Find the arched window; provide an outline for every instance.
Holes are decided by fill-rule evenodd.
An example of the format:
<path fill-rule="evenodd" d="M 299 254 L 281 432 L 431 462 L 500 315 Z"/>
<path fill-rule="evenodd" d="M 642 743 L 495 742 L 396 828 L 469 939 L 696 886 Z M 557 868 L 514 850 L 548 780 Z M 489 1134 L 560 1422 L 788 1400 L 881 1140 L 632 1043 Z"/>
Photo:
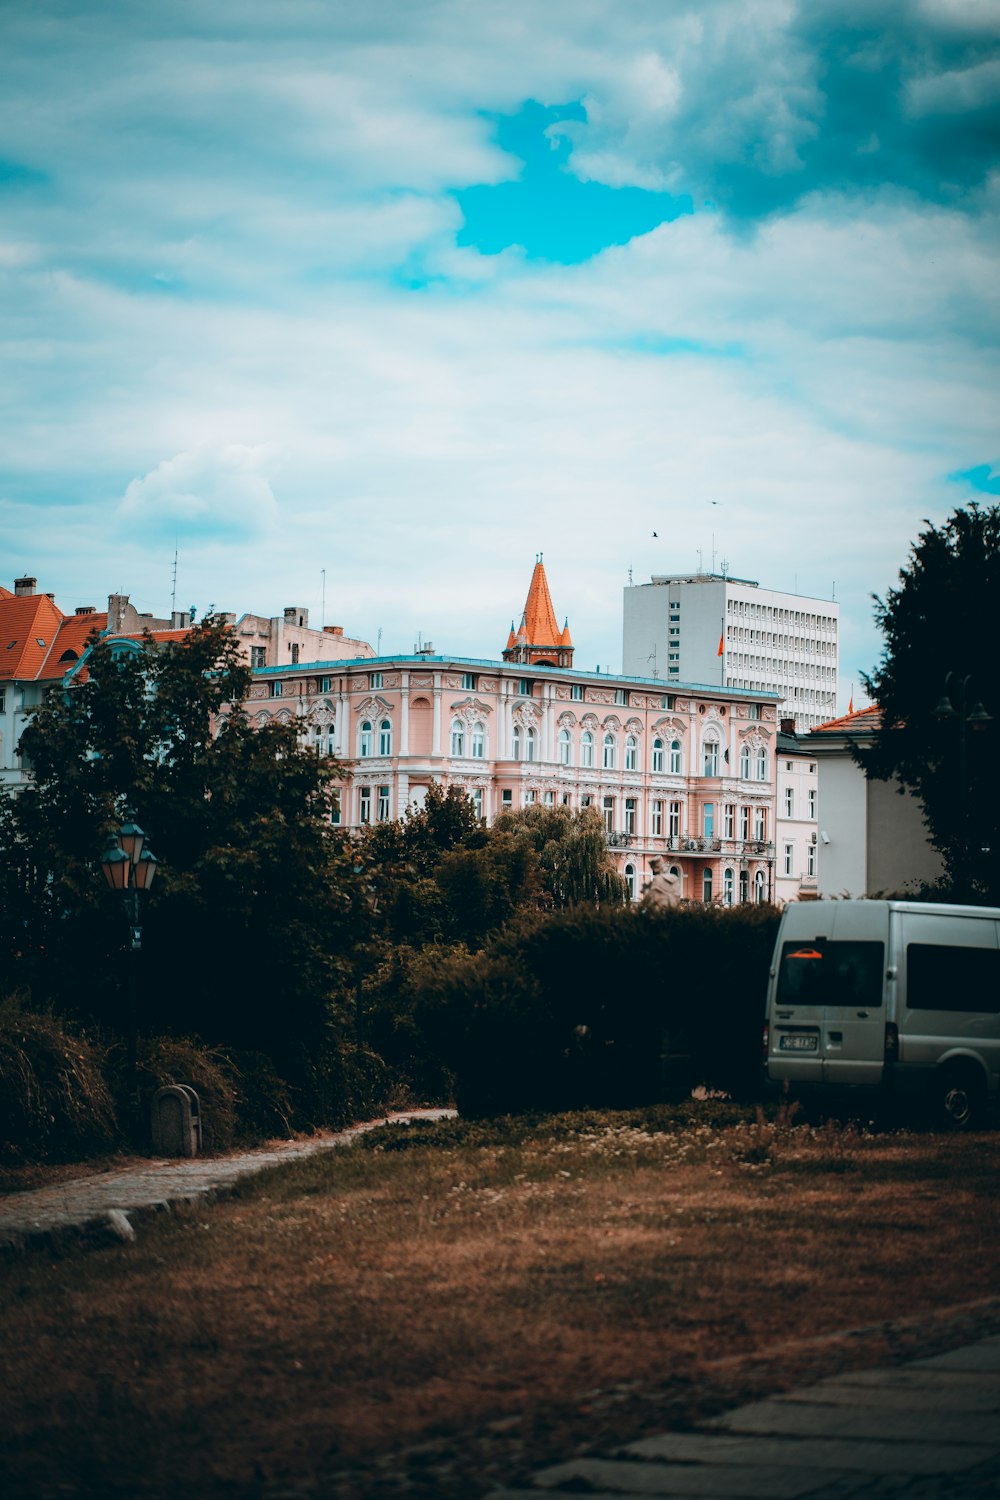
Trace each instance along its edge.
<path fill-rule="evenodd" d="M 536 730 L 532 727 L 527 727 L 525 734 L 525 759 L 531 761 L 535 761 L 536 739 Z"/>
<path fill-rule="evenodd" d="M 451 745 L 450 752 L 452 756 L 461 757 L 465 755 L 465 727 L 462 720 L 456 717 L 451 720 Z"/>
<path fill-rule="evenodd" d="M 471 751 L 473 758 L 485 758 L 485 726 L 481 721 L 477 721 L 473 726 L 471 744 Z"/>
<path fill-rule="evenodd" d="M 713 882 L 712 871 L 710 867 L 703 868 L 703 901 L 707 904 L 712 902 L 712 888 Z"/>
<path fill-rule="evenodd" d="M 380 725 L 379 736 L 379 756 L 387 756 L 391 755 L 391 738 L 392 728 L 390 720 L 383 720 Z"/>
<path fill-rule="evenodd" d="M 703 752 L 703 774 L 707 777 L 716 777 L 719 773 L 719 741 L 713 737 L 709 737 L 704 741 Z"/>
<path fill-rule="evenodd" d="M 636 873 L 634 865 L 627 863 L 624 869 L 624 876 L 629 895 L 630 901 L 635 901 L 636 897 Z"/>
<path fill-rule="evenodd" d="M 653 739 L 652 748 L 652 763 L 651 768 L 653 772 L 662 772 L 664 768 L 664 745 L 662 739 L 657 737 Z"/>
<path fill-rule="evenodd" d="M 560 731 L 558 743 L 558 755 L 559 763 L 563 765 L 570 765 L 571 737 L 568 729 L 564 728 Z"/>
<path fill-rule="evenodd" d="M 603 758 L 602 763 L 604 769 L 614 769 L 616 760 L 616 745 L 614 736 L 609 730 L 605 735 L 603 741 Z"/>
<path fill-rule="evenodd" d="M 680 742 L 676 739 L 671 742 L 670 749 L 670 770 L 671 774 L 680 774 L 682 770 L 682 751 Z"/>
<path fill-rule="evenodd" d="M 512 730 L 512 759 L 519 760 L 523 757 L 522 734 L 521 725 L 515 724 Z"/>
<path fill-rule="evenodd" d="M 360 734 L 359 753 L 361 757 L 370 757 L 373 752 L 373 727 L 371 722 L 366 720 L 362 722 L 360 729 Z"/>
<path fill-rule="evenodd" d="M 589 731 L 584 731 L 581 740 L 581 766 L 585 768 L 593 768 L 594 764 L 594 735 Z"/>
<path fill-rule="evenodd" d="M 636 771 L 638 764 L 638 748 L 636 739 L 634 735 L 629 734 L 626 739 L 625 746 L 625 771 Z"/>
<path fill-rule="evenodd" d="M 755 877 L 755 900 L 757 904 L 761 904 L 765 902 L 766 896 L 766 881 L 764 871 L 758 870 Z"/>
<path fill-rule="evenodd" d="M 751 771 L 751 763 L 750 750 L 748 745 L 744 744 L 741 748 L 740 755 L 740 778 L 745 780 L 750 779 Z"/>
<path fill-rule="evenodd" d="M 767 751 L 764 747 L 760 747 L 757 752 L 757 780 L 763 782 L 768 780 L 768 774 Z"/>
<path fill-rule="evenodd" d="M 725 906 L 732 906 L 734 902 L 735 891 L 734 872 L 732 868 L 728 867 L 724 870 L 723 883 L 723 897 Z"/>

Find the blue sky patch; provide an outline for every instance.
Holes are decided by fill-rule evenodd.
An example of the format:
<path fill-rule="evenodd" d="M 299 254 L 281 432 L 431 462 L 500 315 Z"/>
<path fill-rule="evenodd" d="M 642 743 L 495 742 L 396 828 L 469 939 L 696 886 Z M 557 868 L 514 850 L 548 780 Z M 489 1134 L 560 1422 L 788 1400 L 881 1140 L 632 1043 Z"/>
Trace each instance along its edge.
<path fill-rule="evenodd" d="M 459 245 L 473 247 L 485 254 L 497 254 L 513 246 L 521 246 L 528 258 L 563 264 L 579 264 L 611 246 L 626 244 L 629 240 L 693 210 L 690 198 L 633 187 L 617 188 L 575 177 L 570 168 L 571 142 L 563 136 L 545 134 L 549 127 L 564 121 L 586 121 L 586 113 L 579 102 L 547 107 L 529 99 L 515 115 L 487 115 L 495 124 L 497 142 L 503 150 L 524 163 L 518 179 L 494 184 L 479 184 L 454 192 L 466 222 L 458 236 Z"/>
<path fill-rule="evenodd" d="M 992 495 L 1000 495 L 1000 472 L 995 471 L 991 464 L 981 464 L 966 470 L 953 473 L 948 476 L 951 481 L 958 483 L 964 483 L 976 491 Z"/>

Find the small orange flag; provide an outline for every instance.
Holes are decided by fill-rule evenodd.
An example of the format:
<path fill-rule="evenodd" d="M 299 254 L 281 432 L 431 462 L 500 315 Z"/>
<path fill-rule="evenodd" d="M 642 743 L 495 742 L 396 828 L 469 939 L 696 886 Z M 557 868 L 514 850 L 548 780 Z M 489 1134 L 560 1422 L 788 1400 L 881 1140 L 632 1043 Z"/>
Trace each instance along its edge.
<path fill-rule="evenodd" d="M 724 654 L 724 639 L 723 635 L 720 635 L 720 640 L 718 649 L 717 654 L 718 657 L 722 657 Z"/>
<path fill-rule="evenodd" d="M 852 714 L 854 712 L 853 697 L 852 695 L 849 702 L 848 714 Z"/>

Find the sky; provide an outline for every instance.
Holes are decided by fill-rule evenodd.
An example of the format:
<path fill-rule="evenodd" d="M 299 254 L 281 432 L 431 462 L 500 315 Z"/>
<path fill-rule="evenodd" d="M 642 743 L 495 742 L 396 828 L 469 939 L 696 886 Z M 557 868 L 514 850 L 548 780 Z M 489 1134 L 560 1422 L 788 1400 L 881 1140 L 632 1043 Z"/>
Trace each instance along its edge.
<path fill-rule="evenodd" d="M 892 587 L 923 524 L 1000 494 L 998 415 L 1000 0 L 366 0 L 32 0 L 0 0 L 0 583 L 27 572 L 68 611 L 120 591 L 159 616 L 176 607 L 276 614 L 293 603 L 388 652 L 410 651 L 418 638 L 447 654 L 495 659 L 523 605 L 536 554 L 543 554 L 557 614 L 569 617 L 580 667 L 621 670 L 622 587 L 657 573 L 720 569 L 769 587 L 840 601 L 842 708 L 880 652 L 871 599 Z"/>

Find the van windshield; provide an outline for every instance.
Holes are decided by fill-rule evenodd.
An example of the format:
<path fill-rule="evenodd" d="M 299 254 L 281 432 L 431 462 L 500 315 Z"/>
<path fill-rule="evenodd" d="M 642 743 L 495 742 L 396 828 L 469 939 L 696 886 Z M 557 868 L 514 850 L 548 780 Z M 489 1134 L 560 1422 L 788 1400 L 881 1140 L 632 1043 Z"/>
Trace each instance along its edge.
<path fill-rule="evenodd" d="M 778 1005 L 847 1006 L 881 1007 L 883 998 L 884 944 L 879 941 L 832 941 L 819 937 L 814 940 L 787 942 L 783 945 L 778 977 L 777 1000 Z"/>

